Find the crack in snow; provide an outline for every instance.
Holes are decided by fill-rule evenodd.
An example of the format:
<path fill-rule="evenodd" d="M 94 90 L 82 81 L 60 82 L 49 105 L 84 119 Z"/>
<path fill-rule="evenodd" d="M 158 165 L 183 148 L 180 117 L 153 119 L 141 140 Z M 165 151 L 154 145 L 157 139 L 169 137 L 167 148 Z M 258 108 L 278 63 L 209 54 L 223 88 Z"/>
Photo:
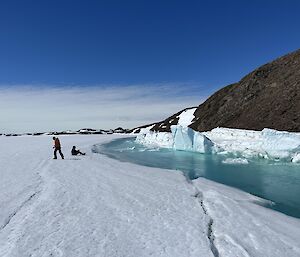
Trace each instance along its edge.
<path fill-rule="evenodd" d="M 203 198 L 203 194 L 195 187 L 194 187 L 196 190 L 194 197 L 198 199 L 201 207 L 204 213 L 208 219 L 207 230 L 207 237 L 209 240 L 210 244 L 210 248 L 214 256 L 215 257 L 219 257 L 219 252 L 214 242 L 215 238 L 213 230 L 213 220 L 211 216 L 208 213 L 207 209 L 204 204 Z"/>
<path fill-rule="evenodd" d="M 38 182 L 35 187 L 35 192 L 30 195 L 8 216 L 4 222 L 0 227 L 0 231 L 4 229 L 5 229 L 6 225 L 7 227 L 11 221 L 23 208 L 24 207 L 36 196 L 41 193 L 42 190 L 40 189 L 41 185 L 43 182 L 42 176 L 40 174 L 39 170 L 44 166 L 46 161 L 43 161 L 38 165 L 36 169 L 36 173 L 38 177 Z"/>
<path fill-rule="evenodd" d="M 205 207 L 203 198 L 203 194 L 193 183 L 193 181 L 183 174 L 185 178 L 187 183 L 191 185 L 194 189 L 195 191 L 195 195 L 194 193 L 193 197 L 197 198 L 200 204 L 202 210 L 205 215 L 208 219 L 207 227 L 207 231 L 206 234 L 208 239 L 210 243 L 210 247 L 211 251 L 214 256 L 215 257 L 219 257 L 219 252 L 217 248 L 214 243 L 215 237 L 213 230 L 213 221 L 212 217 L 208 214 L 207 208 Z"/>
<path fill-rule="evenodd" d="M 15 209 L 15 211 L 8 216 L 3 225 L 1 225 L 0 230 L 2 230 L 8 225 L 15 215 L 17 215 L 18 212 L 28 203 L 39 193 L 41 192 L 39 191 L 36 192 L 32 194 L 19 206 Z"/>

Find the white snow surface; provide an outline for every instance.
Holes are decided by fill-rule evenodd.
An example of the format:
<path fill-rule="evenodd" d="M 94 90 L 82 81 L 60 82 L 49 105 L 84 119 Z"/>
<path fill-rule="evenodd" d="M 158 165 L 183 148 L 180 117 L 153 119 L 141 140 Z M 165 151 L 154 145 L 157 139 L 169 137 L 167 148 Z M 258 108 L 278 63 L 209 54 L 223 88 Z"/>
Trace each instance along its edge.
<path fill-rule="evenodd" d="M 52 160 L 52 138 L 47 136 L 0 137 L 0 257 L 35 257 L 58 256 L 87 257 L 91 256 L 124 257 L 162 256 L 183 257 L 201 256 L 205 257 L 226 256 L 234 257 L 253 256 L 292 257 L 300 256 L 300 220 L 271 210 L 257 204 L 265 201 L 240 191 L 205 179 L 189 181 L 179 172 L 140 166 L 111 159 L 105 156 L 90 152 L 93 144 L 106 142 L 124 136 L 118 135 L 72 135 L 60 137 L 66 160 Z M 86 152 L 86 156 L 72 157 L 69 152 L 73 145 Z"/>

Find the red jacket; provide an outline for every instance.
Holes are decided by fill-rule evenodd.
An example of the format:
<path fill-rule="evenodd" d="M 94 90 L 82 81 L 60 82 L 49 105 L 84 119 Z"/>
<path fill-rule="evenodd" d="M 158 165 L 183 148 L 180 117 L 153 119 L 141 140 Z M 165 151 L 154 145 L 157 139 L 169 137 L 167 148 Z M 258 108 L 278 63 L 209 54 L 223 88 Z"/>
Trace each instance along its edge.
<path fill-rule="evenodd" d="M 54 147 L 56 148 L 60 148 L 61 147 L 60 142 L 58 138 L 57 137 L 54 141 Z"/>

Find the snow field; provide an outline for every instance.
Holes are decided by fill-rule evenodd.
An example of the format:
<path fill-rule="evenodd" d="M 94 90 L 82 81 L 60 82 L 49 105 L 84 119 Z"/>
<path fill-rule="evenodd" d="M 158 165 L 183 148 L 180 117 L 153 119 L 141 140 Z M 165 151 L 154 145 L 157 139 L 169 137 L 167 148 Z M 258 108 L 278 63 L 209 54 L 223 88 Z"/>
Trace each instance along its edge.
<path fill-rule="evenodd" d="M 60 137 L 66 160 L 52 160 L 52 142 L 51 137 L 44 136 L 40 137 L 1 138 L 1 177 L 5 178 L 9 186 L 1 188 L 1 210 L 5 209 L 9 202 L 9 208 L 5 213 L 1 213 L 1 224 L 5 224 L 0 231 L 0 256 L 130 256 L 213 256 L 209 246 L 209 239 L 202 234 L 206 229 L 206 220 L 200 211 L 193 196 L 193 190 L 180 173 L 174 174 L 163 170 L 147 168 L 119 162 L 98 154 L 91 154 L 90 149 L 93 144 L 117 138 L 117 136 L 72 136 Z M 71 157 L 68 152 L 73 144 L 82 150 L 87 152 L 88 156 L 80 157 Z M 3 154 L 6 160 L 4 166 L 2 160 Z M 19 157 L 16 162 L 16 151 Z M 24 151 L 30 149 L 29 153 Z"/>
<path fill-rule="evenodd" d="M 300 256 L 300 220 L 260 206 L 269 203 L 261 199 L 235 189 L 204 179 L 189 181 L 179 172 L 140 166 L 117 161 L 91 151 L 92 146 L 97 143 L 102 143 L 121 137 L 120 135 L 73 135 L 75 136 L 60 136 L 66 160 L 52 160 L 52 138 L 47 136 L 33 137 L 0 138 L 0 171 L 2 182 L 0 186 L 0 257 L 79 256 L 135 257 L 152 256 L 188 257 L 192 256 L 219 257 L 267 256 L 278 257 L 286 256 L 293 257 Z M 72 157 L 69 153 L 74 144 L 88 156 Z"/>

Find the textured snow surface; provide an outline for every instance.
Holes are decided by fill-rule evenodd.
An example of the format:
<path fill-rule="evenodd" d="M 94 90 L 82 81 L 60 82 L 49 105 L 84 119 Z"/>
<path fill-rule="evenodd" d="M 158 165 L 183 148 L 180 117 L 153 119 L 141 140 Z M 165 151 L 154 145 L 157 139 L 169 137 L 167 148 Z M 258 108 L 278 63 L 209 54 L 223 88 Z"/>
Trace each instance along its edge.
<path fill-rule="evenodd" d="M 205 135 L 215 143 L 215 152 L 220 152 L 225 151 L 241 155 L 245 157 L 261 157 L 269 159 L 284 159 L 290 162 L 296 154 L 300 151 L 300 133 L 293 133 L 278 131 L 271 129 L 265 129 L 261 131 L 256 131 L 236 129 L 220 128 L 216 128 L 209 132 L 202 133 Z"/>
<path fill-rule="evenodd" d="M 258 203 L 263 203 L 260 199 L 233 188 L 203 179 L 198 179 L 194 181 L 195 187 L 199 189 L 200 197 L 202 194 L 203 207 L 206 211 L 207 215 L 211 220 L 215 246 L 218 251 L 220 257 L 266 257 L 285 256 L 287 257 L 300 256 L 300 233 L 299 228 L 300 224 L 300 220 L 291 218 L 273 210 L 261 207 Z"/>
<path fill-rule="evenodd" d="M 1 174 L 0 195 L 0 257 L 13 256 L 17 257 L 34 256 L 70 256 L 74 257 L 101 256 L 116 257 L 125 256 L 212 256 L 209 241 L 205 234 L 207 229 L 207 221 L 200 208 L 197 199 L 193 197 L 194 191 L 181 174 L 157 169 L 152 169 L 127 163 L 122 163 L 108 158 L 99 154 L 92 154 L 90 150 L 93 144 L 116 138 L 116 136 L 99 135 L 99 136 L 60 136 L 66 160 L 52 160 L 52 138 L 47 136 L 37 137 L 22 137 L 14 138 L 0 137 L 0 170 Z M 81 150 L 87 152 L 87 156 L 77 157 L 71 157 L 70 152 L 72 145 L 76 145 Z"/>
<path fill-rule="evenodd" d="M 154 126 L 155 125 L 151 125 L 145 128 L 141 128 L 140 131 L 141 134 L 145 134 L 149 132 L 150 132 L 150 131 Z M 135 130 L 134 129 L 133 134 L 137 132 L 134 132 L 137 130 Z"/>
<path fill-rule="evenodd" d="M 172 134 L 167 132 L 157 132 L 149 131 L 144 134 L 142 131 L 141 133 L 137 135 L 136 141 L 139 143 L 154 147 L 172 148 L 174 143 L 174 140 Z"/>
<path fill-rule="evenodd" d="M 92 144 L 103 143 L 122 136 L 110 135 L 60 136 L 66 160 L 52 160 L 52 138 L 47 136 L 33 137 L 0 137 L 0 257 L 12 256 L 16 257 L 65 256 L 79 257 L 98 256 L 117 257 L 168 256 L 173 257 L 208 256 L 290 256 L 300 256 L 300 220 L 273 211 L 256 204 L 264 201 L 248 194 L 201 178 L 190 182 L 179 172 L 152 168 L 116 161 L 102 155 L 91 153 Z M 74 144 L 88 156 L 74 157 L 70 156 L 70 149 Z"/>

